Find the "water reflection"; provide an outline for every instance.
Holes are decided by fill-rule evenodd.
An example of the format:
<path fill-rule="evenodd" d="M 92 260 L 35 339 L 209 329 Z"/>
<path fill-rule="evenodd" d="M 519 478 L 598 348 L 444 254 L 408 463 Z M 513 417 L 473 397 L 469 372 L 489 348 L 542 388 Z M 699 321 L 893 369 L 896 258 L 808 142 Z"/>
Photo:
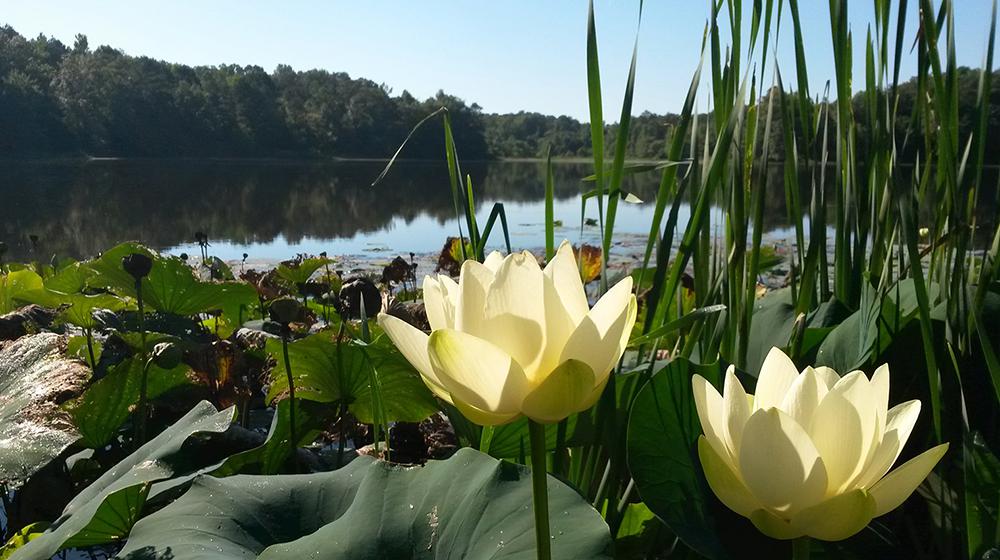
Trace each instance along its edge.
<path fill-rule="evenodd" d="M 0 165 L 0 236 L 11 248 L 10 258 L 23 259 L 31 257 L 30 235 L 39 236 L 39 255 L 88 257 L 123 240 L 139 240 L 159 250 L 191 244 L 195 231 L 206 231 L 214 246 L 213 254 L 226 258 L 239 258 L 244 251 L 256 258 L 286 258 L 297 252 L 328 251 L 332 254 L 361 254 L 378 250 L 429 252 L 439 249 L 445 237 L 458 231 L 444 162 L 399 163 L 384 182 L 373 188 L 369 185 L 384 164 L 372 161 L 329 164 L 155 161 L 106 161 L 85 163 Z M 532 162 L 496 162 L 467 165 L 463 171 L 471 175 L 476 192 L 479 219 L 484 222 L 495 200 L 505 203 L 514 246 L 534 248 L 543 245 L 545 165 Z M 555 165 L 556 219 L 563 221 L 559 237 L 579 238 L 581 225 L 579 195 L 590 165 L 562 163 Z M 621 233 L 647 233 L 660 174 L 646 173 L 628 177 L 624 188 L 648 202 L 623 206 L 618 222 Z M 765 215 L 765 228 L 778 236 L 790 236 L 779 167 L 769 173 Z M 585 228 L 585 238 L 596 238 L 597 228 Z M 591 204 L 586 216 L 596 218 L 596 206 Z M 680 217 L 682 228 L 687 216 L 686 206 Z"/>

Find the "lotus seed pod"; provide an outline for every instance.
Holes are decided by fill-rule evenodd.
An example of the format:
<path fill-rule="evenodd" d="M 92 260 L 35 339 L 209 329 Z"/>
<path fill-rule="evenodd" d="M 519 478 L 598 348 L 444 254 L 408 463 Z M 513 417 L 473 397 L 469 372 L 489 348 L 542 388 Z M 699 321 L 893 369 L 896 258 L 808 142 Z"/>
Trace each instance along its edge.
<path fill-rule="evenodd" d="M 140 253 L 132 253 L 122 258 L 122 265 L 125 271 L 137 280 L 148 276 L 151 270 L 153 262 L 151 258 L 144 254 Z"/>
<path fill-rule="evenodd" d="M 271 302 L 269 309 L 270 318 L 274 321 L 283 325 L 287 325 L 299 319 L 301 306 L 295 299 L 289 298 L 281 298 Z"/>
<path fill-rule="evenodd" d="M 160 369 L 173 369 L 179 365 L 183 357 L 183 352 L 179 346 L 173 343 L 165 342 L 154 345 L 152 356 L 153 361 Z"/>

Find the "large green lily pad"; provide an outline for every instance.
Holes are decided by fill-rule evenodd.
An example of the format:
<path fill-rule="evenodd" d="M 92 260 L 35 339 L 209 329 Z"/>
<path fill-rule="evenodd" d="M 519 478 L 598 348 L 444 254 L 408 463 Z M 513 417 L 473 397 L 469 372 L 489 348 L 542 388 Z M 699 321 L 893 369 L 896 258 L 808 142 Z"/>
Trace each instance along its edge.
<path fill-rule="evenodd" d="M 530 474 L 527 469 L 466 448 L 447 461 L 431 461 L 425 467 L 403 468 L 362 456 L 335 472 L 306 475 L 238 476 L 222 479 L 205 476 L 197 478 L 187 493 L 170 505 L 137 523 L 118 559 L 282 559 L 461 558 L 528 559 L 536 557 Z M 580 560 L 610 557 L 611 539 L 603 519 L 573 490 L 550 476 L 548 480 L 553 558 Z"/>
<path fill-rule="evenodd" d="M 373 366 L 379 377 L 381 396 L 387 421 L 419 422 L 438 410 L 436 402 L 416 371 L 384 336 L 368 346 L 346 341 L 339 344 L 333 340 L 330 331 L 315 334 L 289 344 L 288 349 L 297 398 L 327 403 L 344 403 L 361 422 L 374 423 L 371 384 L 371 374 Z M 288 386 L 280 339 L 267 341 L 266 350 L 276 359 L 277 365 L 273 372 L 268 402 L 287 394 Z"/>
<path fill-rule="evenodd" d="M 63 356 L 64 338 L 51 332 L 22 337 L 6 344 L 0 343 L 0 481 L 11 487 L 16 488 L 80 437 L 68 414 L 59 407 L 57 402 L 62 396 L 79 394 L 90 376 L 90 370 L 81 363 Z"/>
<path fill-rule="evenodd" d="M 182 446 L 195 434 L 212 432 L 219 433 L 228 429 L 235 414 L 234 407 L 218 412 L 209 402 L 202 401 L 178 421 L 109 470 L 75 497 L 49 529 L 16 551 L 10 560 L 46 560 L 63 548 L 78 547 L 109 542 L 124 537 L 138 518 L 153 482 L 192 473 L 203 466 L 192 467 L 192 463 L 197 464 L 196 458 L 186 457 Z"/>

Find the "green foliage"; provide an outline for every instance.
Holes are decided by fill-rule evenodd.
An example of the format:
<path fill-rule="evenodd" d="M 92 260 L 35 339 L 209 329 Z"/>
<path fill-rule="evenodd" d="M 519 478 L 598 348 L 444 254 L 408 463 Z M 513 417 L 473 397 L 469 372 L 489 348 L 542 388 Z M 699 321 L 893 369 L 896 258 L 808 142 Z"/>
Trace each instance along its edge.
<path fill-rule="evenodd" d="M 296 425 L 292 431 L 289 411 L 290 399 L 284 399 L 277 403 L 266 440 L 263 445 L 229 456 L 219 468 L 212 472 L 213 476 L 227 476 L 239 473 L 247 473 L 267 475 L 281 472 L 282 468 L 296 448 L 309 444 L 315 441 L 326 422 L 330 421 L 335 409 L 327 404 L 308 401 L 301 401 L 296 403 L 295 419 Z M 296 434 L 296 442 L 291 441 L 291 433 Z"/>
<path fill-rule="evenodd" d="M 0 347 L 0 482 L 11 488 L 17 488 L 69 446 L 79 439 L 80 435 L 63 412 L 52 403 L 60 394 L 78 394 L 90 375 L 84 366 L 62 356 L 61 337 L 52 333 L 43 333 L 31 336 L 26 336 Z"/>
<path fill-rule="evenodd" d="M 691 378 L 697 372 L 716 383 L 722 378 L 719 365 L 698 366 L 679 358 L 655 373 L 636 398 L 628 427 L 628 462 L 639 492 L 645 504 L 686 544 L 698 552 L 711 558 L 719 558 L 725 556 L 712 508 L 714 498 L 703 476 L 697 454 L 697 441 L 701 431 L 692 391 Z"/>
<path fill-rule="evenodd" d="M 89 387 L 83 395 L 65 405 L 86 446 L 97 449 L 106 445 L 117 435 L 117 431 L 129 417 L 139 401 L 140 387 L 144 362 L 139 356 L 125 360 L 109 369 L 108 374 Z M 147 393 L 148 399 L 153 399 L 175 388 L 191 383 L 188 366 L 182 364 L 170 370 L 163 370 L 154 364 L 149 366 Z"/>
<path fill-rule="evenodd" d="M 432 461 L 422 468 L 402 469 L 361 456 L 338 471 L 300 476 L 245 476 L 222 479 L 199 477 L 183 497 L 137 524 L 119 558 L 127 559 L 145 558 L 168 550 L 177 557 L 192 557 L 210 549 L 213 558 L 302 558 L 322 549 L 335 556 L 349 558 L 432 558 L 440 555 L 467 558 L 525 558 L 534 554 L 533 518 L 524 509 L 531 501 L 530 477 L 526 468 L 497 460 L 470 449 L 462 449 L 448 461 Z M 573 490 L 549 476 L 548 487 L 552 515 L 553 558 L 576 559 L 609 558 L 611 542 L 608 530 L 598 514 Z M 225 516 L 206 524 L 205 517 L 224 510 Z"/>
<path fill-rule="evenodd" d="M 331 259 L 320 257 L 312 257 L 299 260 L 288 261 L 280 264 L 276 269 L 277 275 L 290 284 L 293 288 L 308 281 L 317 270 L 333 262 Z"/>
<path fill-rule="evenodd" d="M 365 423 L 373 423 L 375 419 L 371 381 L 371 369 L 375 369 L 378 375 L 382 405 L 387 421 L 400 421 L 417 422 L 424 419 L 438 409 L 436 402 L 416 371 L 385 337 L 369 345 L 345 340 L 339 343 L 332 339 L 331 332 L 321 332 L 288 344 L 288 351 L 296 394 L 296 398 L 345 405 L 358 420 Z M 267 353 L 277 357 L 277 365 L 273 371 L 268 397 L 269 402 L 276 400 L 288 391 L 287 375 L 281 355 L 281 343 L 277 340 L 268 340 Z"/>
<path fill-rule="evenodd" d="M 46 560 L 67 546 L 104 543 L 124 537 L 135 521 L 153 482 L 191 473 L 198 461 L 183 449 L 183 444 L 197 434 L 224 432 L 230 425 L 235 412 L 232 408 L 220 412 L 207 402 L 201 402 L 174 424 L 109 470 L 74 497 L 63 510 L 62 514 L 45 533 L 23 547 L 12 556 L 10 560 Z"/>
<path fill-rule="evenodd" d="M 115 290 L 119 294 L 136 297 L 135 281 L 122 267 L 122 257 L 132 253 L 142 253 L 153 258 L 153 266 L 148 276 L 142 279 L 142 293 L 145 304 L 158 311 L 185 316 L 221 309 L 226 316 L 234 317 L 238 315 L 240 306 L 249 306 L 257 301 L 256 291 L 249 284 L 233 282 L 203 282 L 198 280 L 189 266 L 179 258 L 161 256 L 143 246 L 132 243 L 124 243 L 109 250 L 90 265 L 98 274 L 90 281 L 95 285 Z"/>
<path fill-rule="evenodd" d="M 20 302 L 33 293 L 43 289 L 43 280 L 37 273 L 28 269 L 21 269 L 4 274 L 0 272 L 0 315 L 10 312 L 20 306 Z"/>

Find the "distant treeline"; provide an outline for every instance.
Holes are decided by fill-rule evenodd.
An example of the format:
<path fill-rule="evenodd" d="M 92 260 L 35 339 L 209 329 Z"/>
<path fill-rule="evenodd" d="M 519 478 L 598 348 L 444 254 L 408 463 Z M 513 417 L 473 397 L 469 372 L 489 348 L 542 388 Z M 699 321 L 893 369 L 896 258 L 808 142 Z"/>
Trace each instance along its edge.
<path fill-rule="evenodd" d="M 416 122 L 443 105 L 449 109 L 457 145 L 462 159 L 527 158 L 543 157 L 550 147 L 554 157 L 590 156 L 590 126 L 570 117 L 534 113 L 484 114 L 479 106 L 441 92 L 429 99 L 419 100 L 406 91 L 394 96 L 386 85 L 322 70 L 297 71 L 283 64 L 270 73 L 257 66 L 220 65 L 194 67 L 129 55 L 106 45 L 91 50 L 86 37 L 79 34 L 71 47 L 44 35 L 28 40 L 8 26 L 0 28 L 0 157 L 75 155 L 138 157 L 188 156 L 193 157 L 334 157 L 383 158 L 392 154 Z M 669 133 L 680 117 L 646 112 L 631 119 L 628 157 L 653 159 L 664 157 Z M 417 132 L 404 153 L 404 158 L 440 158 L 444 152 L 440 126 L 428 126 Z M 972 125 L 978 76 L 973 70 L 959 69 L 960 110 L 963 139 Z M 900 85 L 899 126 L 906 127 L 918 91 L 915 80 Z M 993 80 L 989 138 L 993 147 L 1000 138 L 1000 78 Z M 774 106 L 770 159 L 784 158 L 779 103 Z M 696 141 L 700 147 L 705 130 L 712 131 L 711 118 L 702 116 Z M 855 103 L 858 125 L 865 126 L 865 107 L 859 97 Z M 613 147 L 618 125 L 608 125 L 606 146 Z M 986 157 L 995 164 L 1000 158 L 1000 150 L 992 149 Z"/>

